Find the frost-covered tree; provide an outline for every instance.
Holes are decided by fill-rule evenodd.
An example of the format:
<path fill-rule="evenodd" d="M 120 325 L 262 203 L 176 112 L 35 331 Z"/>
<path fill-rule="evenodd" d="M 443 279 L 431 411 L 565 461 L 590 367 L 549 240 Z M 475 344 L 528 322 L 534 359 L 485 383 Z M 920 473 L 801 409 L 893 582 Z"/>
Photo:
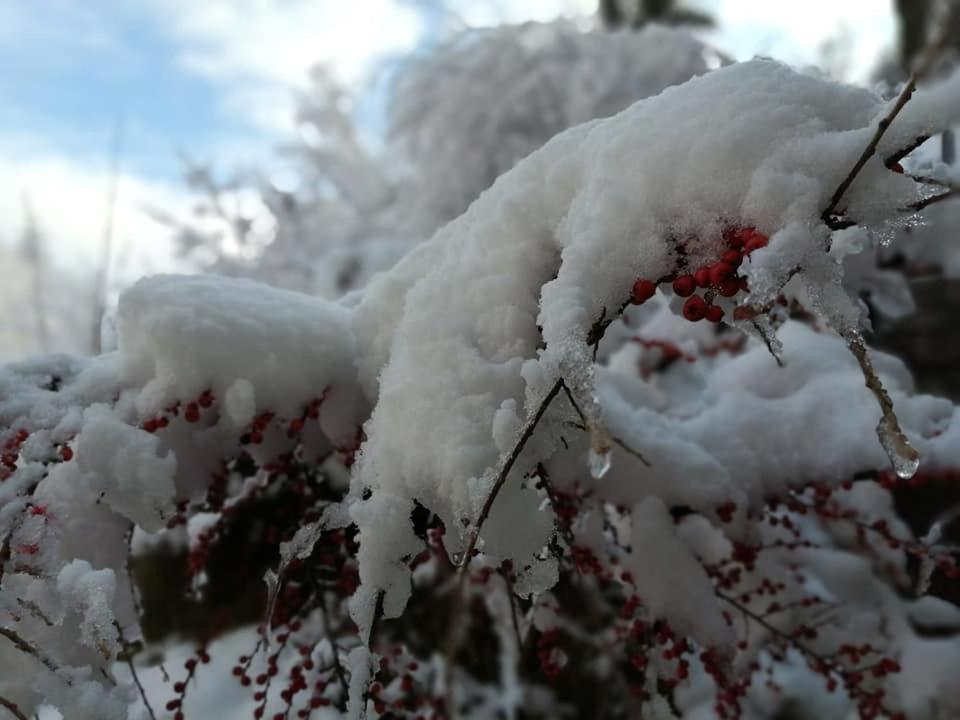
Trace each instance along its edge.
<path fill-rule="evenodd" d="M 42 356 L 0 370 L 0 709 L 25 719 L 46 703 L 68 718 L 266 718 L 851 717 L 948 718 L 960 713 L 954 674 L 960 654 L 955 525 L 960 509 L 944 503 L 924 517 L 899 512 L 901 495 L 948 490 L 958 479 L 960 418 L 952 401 L 916 394 L 904 364 L 865 346 L 860 288 L 874 275 L 850 264 L 952 191 L 902 169 L 920 142 L 960 120 L 960 74 L 905 89 L 892 99 L 759 60 L 717 69 L 604 118 L 566 129 L 505 172 L 462 213 L 344 301 L 328 301 L 238 278 L 163 276 L 141 280 L 119 300 L 116 349 L 94 359 Z M 173 648 L 156 668 L 141 647 L 140 599 L 130 571 L 141 552 L 165 542 L 187 546 L 188 596 L 220 593 L 243 568 L 265 573 L 260 626 L 222 635 L 236 618 L 218 615 L 198 631 L 191 655 Z M 217 562 L 228 537 L 247 548 L 232 577 Z"/>
<path fill-rule="evenodd" d="M 687 32 L 651 25 L 639 31 L 586 32 L 570 20 L 467 31 L 400 64 L 390 94 L 386 145 L 377 152 L 366 146 L 351 114 L 352 99 L 321 70 L 314 71 L 311 90 L 302 97 L 298 116 L 302 140 L 281 149 L 300 175 L 298 190 L 281 193 L 263 183 L 254 183 L 257 198 L 243 197 L 241 181 L 218 182 L 208 168 L 192 168 L 188 178 L 200 200 L 198 217 L 176 221 L 181 248 L 205 261 L 211 272 L 257 278 L 278 286 L 334 297 L 364 285 L 373 273 L 391 267 L 404 252 L 456 217 L 499 176 L 559 132 L 577 124 L 616 113 L 636 101 L 722 64 L 723 57 Z"/>

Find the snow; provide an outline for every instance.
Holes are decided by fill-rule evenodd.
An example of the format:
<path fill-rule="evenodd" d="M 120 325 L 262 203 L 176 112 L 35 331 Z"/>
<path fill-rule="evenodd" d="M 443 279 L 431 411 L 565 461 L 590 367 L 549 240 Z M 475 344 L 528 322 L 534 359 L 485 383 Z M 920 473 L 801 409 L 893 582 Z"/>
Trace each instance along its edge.
<path fill-rule="evenodd" d="M 375 368 L 382 366 L 377 399 L 354 483 L 354 496 L 368 488 L 402 512 L 415 498 L 454 528 L 472 524 L 498 466 L 503 445 L 501 409 L 513 401 L 530 418 L 556 378 L 563 375 L 590 419 L 598 417 L 588 332 L 604 313 L 616 314 L 637 277 L 658 278 L 671 274 L 680 260 L 674 245 L 682 239 L 687 267 L 700 267 L 721 254 L 721 232 L 726 225 L 753 226 L 770 237 L 770 246 L 756 252 L 745 266 L 754 306 L 772 302 L 797 266 L 802 289 L 820 315 L 843 335 L 855 332 L 861 311 L 840 288 L 841 268 L 823 255 L 829 232 L 820 220 L 821 210 L 864 146 L 887 103 L 874 94 L 796 72 L 773 61 L 759 60 L 723 68 L 637 103 L 612 118 L 587 123 L 562 133 L 504 175 L 466 211 L 369 288 L 357 309 L 356 334 L 363 351 L 362 380 L 369 393 L 376 387 Z M 902 222 L 895 211 L 920 197 L 915 182 L 871 164 L 845 202 L 848 215 L 878 226 Z M 766 491 L 767 434 L 774 427 L 790 448 L 791 431 L 772 425 L 772 404 L 747 394 L 716 414 L 753 424 L 739 428 L 739 437 L 757 439 L 755 450 L 736 446 L 749 494 L 759 497 Z M 844 382 L 860 399 L 851 408 L 835 390 L 797 399 L 799 418 L 836 417 L 839 411 L 861 413 L 849 421 L 855 427 L 876 426 L 880 410 L 863 395 L 862 382 L 853 372 Z M 809 456 L 794 447 L 790 460 L 832 470 L 879 465 L 879 446 L 869 442 L 856 454 L 845 444 L 829 443 Z M 383 590 L 392 608 L 404 593 L 395 569 L 381 557 L 382 569 L 363 568 L 361 594 L 370 597 Z M 363 544 L 391 545 L 397 538 L 356 514 Z M 702 415 L 699 434 L 722 455 L 728 443 L 720 424 Z M 517 468 L 508 484 L 516 483 L 525 468 Z"/>
<path fill-rule="evenodd" d="M 155 532 L 163 527 L 174 499 L 174 477 L 176 473 L 176 459 L 172 452 L 159 453 L 160 439 L 118 420 L 105 406 L 93 406 L 85 411 L 83 428 L 77 439 L 76 462 L 91 496 L 104 498 L 109 505 L 148 532 Z"/>
<path fill-rule="evenodd" d="M 636 592 L 654 617 L 669 617 L 676 629 L 708 647 L 719 648 L 731 653 L 734 640 L 733 632 L 723 619 L 712 583 L 692 552 L 676 534 L 673 521 L 666 506 L 661 500 L 652 496 L 634 506 L 632 516 L 631 550 L 624 563 L 637 581 Z"/>
<path fill-rule="evenodd" d="M 0 690 L 30 710 L 44 700 L 81 717 L 118 717 L 129 702 L 129 681 L 110 688 L 116 623 L 136 634 L 132 592 L 125 566 L 131 532 L 160 532 L 180 501 L 202 498 L 212 475 L 241 450 L 264 464 L 299 445 L 302 458 L 322 458 L 345 475 L 359 443 L 347 498 L 283 549 L 284 562 L 308 554 L 322 527 L 357 523 L 360 584 L 349 609 L 366 644 L 379 608 L 386 619 L 401 615 L 412 593 L 410 563 L 425 547 L 410 518 L 418 503 L 444 523 L 446 548 L 457 561 L 470 531 L 480 529 L 478 548 L 490 563 L 512 561 L 519 596 L 542 594 L 558 581 L 560 568 L 547 546 L 556 538 L 556 519 L 532 471 L 568 493 L 586 484 L 588 517 L 570 531 L 590 548 L 605 540 L 604 511 L 622 513 L 616 529 L 630 540 L 617 559 L 631 572 L 646 610 L 705 647 L 732 654 L 736 638 L 703 561 L 729 551 L 733 541 L 780 537 L 749 522 L 748 513 L 815 482 L 833 488 L 860 471 L 886 468 L 889 459 L 875 431 L 882 412 L 848 346 L 858 343 L 862 309 L 841 283 L 850 256 L 905 222 L 898 210 L 922 197 L 914 182 L 871 159 L 839 209 L 866 227 L 865 236 L 842 237 L 835 250 L 820 214 L 888 106 L 884 98 L 760 60 L 722 68 L 635 104 L 619 114 L 562 132 L 505 173 L 460 216 L 371 282 L 364 292 L 339 304 L 238 279 L 162 275 L 139 282 L 119 298 L 116 350 L 90 361 L 50 356 L 0 370 L 0 442 L 15 442 L 19 429 L 30 429 L 0 485 L 0 531 L 17 561 L 0 584 L 0 624 L 16 628 L 54 658 L 31 679 L 9 654 L 0 655 Z M 711 263 L 726 249 L 724 230 L 752 226 L 771 240 L 743 264 L 751 292 L 740 304 L 763 309 L 780 358 L 773 358 L 751 322 L 739 323 L 754 336 L 733 352 L 709 352 L 725 335 L 675 319 L 680 301 L 665 285 L 648 306 L 619 317 L 637 277 L 655 281 Z M 949 660 L 956 644 L 934 645 L 911 634 L 905 604 L 877 578 L 871 559 L 845 550 L 846 537 L 807 520 L 798 531 L 826 547 L 798 553 L 809 577 L 797 585 L 845 603 L 835 620 L 840 636 L 872 633 L 913 662 L 927 646 Z M 890 356 L 870 353 L 908 436 L 929 468 L 960 466 L 957 412 L 952 403 L 916 395 L 907 369 Z M 953 78 L 919 95 L 902 122 L 901 141 L 958 120 Z M 360 645 L 348 654 L 350 716 L 360 716 L 378 657 Z M 842 495 L 870 519 L 892 515 L 888 492 L 874 484 Z M 916 693 L 903 685 L 904 706 L 913 707 L 947 691 L 932 674 Z M 781 293 L 813 313 L 805 323 L 789 320 L 775 302 Z M 769 577 L 786 577 L 790 560 L 772 552 L 760 561 Z M 643 344 L 641 334 L 675 343 L 679 355 L 661 369 L 667 346 Z M 643 37 L 662 51 L 675 35 L 652 29 Z M 505 480 L 487 518 L 479 514 L 499 477 Z M 596 328 L 615 320 L 594 363 Z M 34 615 L 9 612 L 25 597 L 39 609 Z M 902 571 L 903 552 L 875 556 Z M 677 507 L 700 515 L 678 525 L 672 513 Z M 523 42 L 554 42 L 529 27 Z M 574 35 L 570 51 L 588 52 L 589 43 Z M 607 90 L 584 91 L 592 108 Z M 732 502 L 737 512 L 723 520 L 718 507 Z M 247 490 L 264 481 L 258 473 L 242 481 Z M 213 515 L 191 521 L 193 536 Z"/>
<path fill-rule="evenodd" d="M 220 397 L 238 380 L 244 380 L 254 388 L 258 410 L 267 409 L 289 416 L 297 415 L 300 405 L 320 394 L 326 386 L 353 381 L 353 340 L 348 323 L 349 314 L 339 306 L 296 293 L 266 287 L 246 280 L 193 276 L 154 276 L 140 281 L 122 295 L 118 313 L 119 348 L 123 361 L 121 376 L 125 383 L 144 386 L 137 401 L 138 410 L 144 418 L 174 401 L 192 398 L 209 389 Z"/>

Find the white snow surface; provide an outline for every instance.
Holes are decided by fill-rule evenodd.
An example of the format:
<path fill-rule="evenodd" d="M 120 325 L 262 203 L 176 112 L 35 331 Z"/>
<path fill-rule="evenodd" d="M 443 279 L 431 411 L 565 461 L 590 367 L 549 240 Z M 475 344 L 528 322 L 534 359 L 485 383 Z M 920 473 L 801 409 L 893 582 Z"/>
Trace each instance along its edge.
<path fill-rule="evenodd" d="M 364 418 L 366 438 L 350 484 L 349 513 L 360 529 L 360 585 L 350 608 L 363 636 L 368 637 L 379 595 L 387 618 L 401 614 L 410 592 L 408 560 L 423 548 L 409 521 L 416 502 L 444 520 L 448 549 L 456 552 L 523 428 L 561 376 L 598 436 L 612 431 L 650 457 L 650 468 L 614 448 L 614 468 L 592 485 L 598 501 L 632 505 L 633 554 L 628 557 L 648 605 L 706 645 L 727 646 L 730 639 L 696 555 L 697 533 L 675 531 L 668 509 L 676 503 L 709 514 L 723 500 L 758 504 L 766 495 L 816 479 L 827 481 L 886 464 L 873 431 L 880 413 L 843 344 L 827 328 L 851 333 L 861 311 L 841 289 L 842 265 L 825 253 L 830 233 L 819 218 L 827 201 L 890 104 L 872 93 L 804 75 L 772 61 L 758 60 L 717 70 L 634 105 L 618 115 L 566 130 L 504 175 L 463 214 L 381 276 L 350 307 L 237 279 L 163 276 L 143 280 L 120 297 L 117 351 L 89 361 L 50 356 L 0 370 L 0 442 L 29 427 L 15 470 L 0 484 L 0 542 L 9 540 L 24 568 L 4 573 L 0 587 L 0 620 L 44 648 L 85 694 L 76 717 L 120 718 L 130 686 L 107 687 L 92 680 L 113 617 L 126 629 L 135 618 L 124 566 L 130 529 L 158 530 L 175 499 L 196 498 L 258 412 L 298 418 L 307 402 L 323 397 L 318 420 L 324 447 L 348 447 Z M 616 317 L 637 277 L 654 280 L 716 260 L 725 248 L 720 233 L 730 226 L 754 226 L 771 240 L 745 264 L 753 305 L 771 301 L 798 267 L 786 294 L 803 297 L 818 314 L 817 331 L 791 323 L 780 329 L 785 367 L 778 367 L 757 340 L 742 356 L 682 363 L 658 385 L 628 373 L 637 358 L 621 350 L 606 369 L 595 368 L 587 334 L 599 319 Z M 515 561 L 524 593 L 547 589 L 557 578 L 555 565 L 535 561 L 553 531 L 552 517 L 523 477 L 538 462 L 562 458 L 560 434 L 571 435 L 565 468 L 552 474 L 559 487 L 585 480 L 586 438 L 563 423 L 578 417 L 561 393 L 514 467 L 489 519 L 480 547 L 495 559 Z M 909 376 L 898 361 L 878 355 L 873 360 L 888 385 L 906 430 L 930 466 L 960 466 L 960 424 L 951 403 L 913 394 Z M 896 210 L 920 198 L 916 183 L 885 168 L 879 156 L 869 162 L 842 204 L 847 216 L 882 232 L 902 221 Z M 29 677 L 17 654 L 0 653 L 0 692 L 31 712 L 42 700 L 67 707 L 61 680 L 32 661 Z M 960 118 L 951 80 L 917 95 L 899 137 L 902 142 Z M 188 428 L 182 414 L 172 415 L 170 432 L 151 434 L 142 424 L 206 391 L 216 403 Z M 16 618 L 5 609 L 24 596 L 65 625 L 53 631 L 31 615 Z M 358 686 L 371 657 L 357 649 L 351 657 Z M 707 340 L 698 327 L 678 340 L 695 350 Z M 668 300 L 653 319 L 667 328 Z"/>
<path fill-rule="evenodd" d="M 595 416 L 589 330 L 604 314 L 615 315 L 637 277 L 655 279 L 671 274 L 685 261 L 691 269 L 716 260 L 724 249 L 720 234 L 725 226 L 752 226 L 770 237 L 770 247 L 755 253 L 747 268 L 753 304 L 772 301 L 795 267 L 812 306 L 841 332 L 855 329 L 861 311 L 840 289 L 841 267 L 823 254 L 830 232 L 819 218 L 830 197 L 868 141 L 889 103 L 872 93 L 798 73 L 774 61 L 759 60 L 726 67 L 639 102 L 612 118 L 587 123 L 562 133 L 504 175 L 462 215 L 408 255 L 395 270 L 373 280 L 355 314 L 354 326 L 361 353 L 361 384 L 378 398 L 354 481 L 356 492 L 369 487 L 396 516 L 409 515 L 415 498 L 456 529 L 472 523 L 502 457 L 493 430 L 504 426 L 503 408 L 523 406 L 519 419 L 531 415 L 557 377 L 564 376 L 588 414 Z M 914 181 L 889 171 L 877 157 L 870 160 L 844 200 L 847 216 L 877 228 L 901 222 L 895 211 L 920 197 Z M 388 583 L 369 582 L 379 572 L 367 566 L 354 607 L 360 626 L 368 626 L 377 593 L 402 594 L 393 566 Z M 380 556 L 371 545 L 396 541 L 378 525 L 360 522 L 363 553 Z M 960 112 L 934 91 L 916 95 L 936 115 Z M 917 133 L 931 129 L 913 113 L 907 123 Z M 528 467 L 517 467 L 515 483 Z"/>

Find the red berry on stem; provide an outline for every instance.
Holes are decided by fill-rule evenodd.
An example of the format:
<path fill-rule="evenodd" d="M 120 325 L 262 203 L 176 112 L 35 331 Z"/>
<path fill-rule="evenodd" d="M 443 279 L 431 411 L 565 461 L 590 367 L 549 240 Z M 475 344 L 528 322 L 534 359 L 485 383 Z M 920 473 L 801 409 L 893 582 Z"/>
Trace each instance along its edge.
<path fill-rule="evenodd" d="M 749 256 L 754 251 L 767 246 L 768 242 L 768 238 L 759 232 L 753 231 L 744 244 L 744 253 Z"/>
<path fill-rule="evenodd" d="M 725 297 L 732 297 L 738 293 L 741 288 L 740 285 L 739 279 L 731 277 L 727 277 L 719 282 L 717 286 L 719 294 Z"/>
<path fill-rule="evenodd" d="M 709 287 L 711 283 L 710 276 L 710 267 L 704 267 L 699 269 L 698 269 L 694 275 L 697 286 L 701 288 L 705 288 Z"/>
<path fill-rule="evenodd" d="M 693 295 L 687 299 L 683 306 L 682 311 L 684 317 L 688 320 L 692 322 L 700 321 L 705 317 L 708 305 L 705 300 L 701 297 L 697 295 Z"/>
<path fill-rule="evenodd" d="M 62 446 L 60 449 L 60 454 L 61 458 L 65 461 L 70 461 L 73 457 L 73 450 L 68 446 Z"/>
<path fill-rule="evenodd" d="M 730 265 L 734 268 L 740 267 L 743 259 L 741 252 L 735 249 L 733 249 L 725 252 L 722 257 L 722 261 Z"/>
<path fill-rule="evenodd" d="M 652 281 L 642 278 L 638 278 L 634 283 L 632 290 L 631 301 L 634 304 L 642 304 L 651 298 L 656 293 L 656 286 Z"/>
<path fill-rule="evenodd" d="M 724 240 L 730 245 L 735 248 L 740 247 L 744 244 L 745 237 L 744 236 L 744 229 L 738 228 L 730 228 L 724 231 L 723 236 Z"/>
<path fill-rule="evenodd" d="M 687 274 L 678 276 L 673 282 L 672 286 L 674 293 L 680 297 L 688 297 L 692 295 L 696 288 L 697 283 L 694 276 Z"/>
<path fill-rule="evenodd" d="M 724 315 L 724 311 L 721 307 L 714 305 L 707 306 L 705 318 L 712 323 L 719 323 Z"/>
<path fill-rule="evenodd" d="M 193 423 L 198 421 L 200 416 L 199 408 L 197 403 L 192 402 L 187 405 L 184 416 L 187 422 Z"/>
<path fill-rule="evenodd" d="M 724 262 L 719 262 L 710 267 L 710 273 L 711 285 L 718 285 L 723 281 L 733 275 L 735 268 Z"/>

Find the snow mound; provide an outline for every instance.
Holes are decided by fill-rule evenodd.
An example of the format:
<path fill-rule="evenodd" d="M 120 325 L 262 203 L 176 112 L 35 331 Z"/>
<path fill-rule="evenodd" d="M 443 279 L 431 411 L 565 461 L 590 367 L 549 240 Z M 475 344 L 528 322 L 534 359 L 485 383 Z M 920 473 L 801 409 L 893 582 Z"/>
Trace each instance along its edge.
<path fill-rule="evenodd" d="M 889 104 L 874 93 L 801 74 L 773 61 L 759 60 L 723 68 L 637 103 L 613 118 L 590 122 L 564 132 L 504 175 L 463 214 L 410 254 L 393 271 L 373 281 L 357 309 L 354 326 L 361 348 L 361 383 L 378 398 L 354 481 L 355 498 L 369 490 L 380 512 L 368 512 L 360 500 L 352 510 L 361 530 L 362 585 L 353 605 L 360 626 L 369 627 L 378 594 L 385 592 L 384 608 L 401 608 L 400 557 L 387 549 L 410 547 L 409 529 L 386 533 L 376 517 L 409 517 L 416 500 L 438 515 L 450 530 L 473 524 L 500 466 L 504 426 L 521 427 L 560 376 L 570 386 L 589 417 L 596 417 L 590 338 L 601 319 L 616 317 L 637 277 L 655 280 L 714 262 L 724 252 L 723 233 L 727 227 L 753 227 L 770 238 L 769 247 L 755 253 L 746 271 L 754 305 L 770 304 L 794 273 L 815 310 L 846 335 L 856 330 L 860 311 L 841 288 L 841 266 L 825 254 L 831 232 L 820 218 L 832 194 L 868 142 Z M 874 228 L 902 222 L 895 210 L 919 199 L 915 182 L 884 167 L 881 157 L 872 158 L 849 191 L 843 206 L 847 217 Z M 950 83 L 916 96 L 937 121 L 960 110 L 941 99 Z M 907 112 L 900 135 L 930 131 L 925 117 Z M 520 462 L 507 483 L 516 485 L 530 466 Z M 456 532 L 447 534 L 448 547 L 457 548 Z"/>

